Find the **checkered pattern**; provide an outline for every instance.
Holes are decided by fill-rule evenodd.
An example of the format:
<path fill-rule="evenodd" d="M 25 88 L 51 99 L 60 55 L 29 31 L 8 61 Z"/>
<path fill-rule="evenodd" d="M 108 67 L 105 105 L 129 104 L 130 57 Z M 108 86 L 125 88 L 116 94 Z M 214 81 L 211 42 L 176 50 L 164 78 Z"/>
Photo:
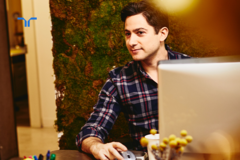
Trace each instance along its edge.
<path fill-rule="evenodd" d="M 131 61 L 124 66 L 115 69 L 109 72 L 109 77 L 106 82 L 99 94 L 99 98 L 97 103 L 94 107 L 94 112 L 90 116 L 87 122 L 82 128 L 80 132 L 76 138 L 76 144 L 80 150 L 81 148 L 81 144 L 84 139 L 88 137 L 97 137 L 104 141 L 112 127 L 120 112 L 124 112 L 126 118 L 129 123 L 129 132 L 135 144 L 137 150 L 141 150 L 144 149 L 140 146 L 139 141 L 142 137 L 149 133 L 149 130 L 153 128 L 158 130 L 158 96 L 157 83 L 151 79 L 141 66 L 140 62 L 135 61 Z M 189 56 L 179 53 L 171 51 L 169 47 L 166 45 L 168 52 L 169 59 L 179 59 L 190 58 Z"/>

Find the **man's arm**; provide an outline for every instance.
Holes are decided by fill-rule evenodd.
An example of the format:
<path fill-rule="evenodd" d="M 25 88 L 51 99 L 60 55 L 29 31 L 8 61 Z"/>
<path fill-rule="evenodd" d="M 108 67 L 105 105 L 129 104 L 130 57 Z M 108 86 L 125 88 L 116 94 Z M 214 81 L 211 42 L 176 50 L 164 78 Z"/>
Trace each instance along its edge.
<path fill-rule="evenodd" d="M 103 144 L 104 140 L 107 136 L 120 112 L 121 112 L 121 105 L 118 103 L 120 99 L 119 95 L 117 93 L 116 86 L 114 86 L 112 82 L 109 78 L 99 94 L 99 98 L 97 103 L 94 107 L 94 110 L 90 116 L 87 122 L 82 128 L 78 135 L 76 137 L 76 144 L 79 149 L 87 153 L 93 154 L 94 157 L 98 159 L 108 159 L 106 158 L 112 159 L 116 158 L 121 159 L 121 157 L 117 150 L 127 151 L 127 148 L 120 143 L 114 142 Z"/>
<path fill-rule="evenodd" d="M 92 154 L 96 159 L 104 160 L 109 159 L 113 159 L 117 158 L 119 160 L 123 160 L 123 157 L 117 152 L 120 151 L 127 151 L 127 148 L 122 144 L 118 142 L 113 142 L 104 144 L 99 138 L 95 137 L 89 137 L 85 139 L 84 139 L 82 143 L 82 151 Z"/>

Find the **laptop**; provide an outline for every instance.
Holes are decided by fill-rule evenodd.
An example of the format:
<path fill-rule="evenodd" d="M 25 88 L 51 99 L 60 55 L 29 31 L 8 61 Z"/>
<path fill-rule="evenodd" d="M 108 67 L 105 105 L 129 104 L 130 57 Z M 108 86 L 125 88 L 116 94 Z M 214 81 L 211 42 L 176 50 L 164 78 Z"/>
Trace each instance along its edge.
<path fill-rule="evenodd" d="M 240 56 L 228 56 L 224 57 L 195 58 L 179 60 L 159 61 L 158 64 L 158 95 L 159 117 L 159 125 L 160 141 L 165 137 L 169 137 L 170 134 L 174 134 L 178 137 L 180 137 L 180 131 L 184 129 L 193 137 L 193 141 L 185 147 L 185 148 L 182 160 L 240 160 Z"/>

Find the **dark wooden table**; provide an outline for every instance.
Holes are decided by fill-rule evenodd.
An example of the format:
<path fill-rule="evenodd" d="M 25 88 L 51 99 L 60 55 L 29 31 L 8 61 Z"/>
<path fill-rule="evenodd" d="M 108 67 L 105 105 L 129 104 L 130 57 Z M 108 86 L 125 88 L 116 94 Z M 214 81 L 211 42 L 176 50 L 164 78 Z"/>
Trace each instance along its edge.
<path fill-rule="evenodd" d="M 92 155 L 84 153 L 85 152 L 80 152 L 76 150 L 55 150 L 57 151 L 52 151 L 51 154 L 53 153 L 56 154 L 56 159 L 54 160 L 96 160 Z M 130 150 L 136 155 L 134 156 L 140 156 L 145 154 L 144 152 L 138 151 L 134 151 Z"/>
<path fill-rule="evenodd" d="M 54 153 L 56 154 L 56 159 L 54 160 L 96 160 L 92 155 L 84 153 L 85 152 L 80 152 L 76 150 L 55 150 L 57 151 L 52 151 L 51 154 Z M 222 155 L 218 154 L 203 154 L 185 153 L 181 159 L 184 160 L 217 160 L 221 159 Z M 230 160 L 240 160 L 240 153 L 237 153 L 232 155 L 232 159 Z M 136 155 L 138 155 L 142 153 L 143 152 L 137 151 L 131 151 Z"/>
<path fill-rule="evenodd" d="M 57 151 L 52 151 L 51 154 L 53 153 L 56 154 L 56 159 L 54 160 L 95 160 L 95 159 L 92 155 L 84 153 L 85 152 L 80 152 L 76 150 L 55 150 Z"/>
<path fill-rule="evenodd" d="M 80 152 L 76 150 L 55 150 L 57 151 L 52 151 L 51 154 L 54 153 L 56 154 L 56 159 L 54 160 L 96 160 L 92 155 L 84 153 L 85 152 Z M 181 158 L 184 160 L 206 160 L 202 154 L 183 154 L 185 155 Z M 139 155 L 141 153 L 143 152 L 138 151 L 134 151 L 130 150 L 136 155 Z"/>

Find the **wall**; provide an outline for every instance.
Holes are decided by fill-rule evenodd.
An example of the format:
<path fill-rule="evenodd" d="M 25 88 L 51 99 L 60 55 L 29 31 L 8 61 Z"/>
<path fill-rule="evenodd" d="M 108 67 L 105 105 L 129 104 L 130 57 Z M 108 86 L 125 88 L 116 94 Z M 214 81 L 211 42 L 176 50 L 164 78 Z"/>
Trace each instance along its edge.
<path fill-rule="evenodd" d="M 26 55 L 27 74 L 28 84 L 29 104 L 30 110 L 30 122 L 32 127 L 53 127 L 56 116 L 55 98 L 53 70 L 52 63 L 53 60 L 51 48 L 52 50 L 51 24 L 49 6 L 49 1 L 47 0 L 37 1 L 39 0 L 30 0 L 26 1 L 22 0 L 22 14 L 25 19 L 29 19 L 31 17 L 37 17 L 37 20 L 32 20 L 29 27 L 24 27 L 24 31 L 25 43 L 27 44 L 28 52 Z"/>
<path fill-rule="evenodd" d="M 0 0 L 0 21 L 3 23 L 0 23 L 0 77 L 0 90 L 1 88 L 0 97 L 0 159 L 2 160 L 6 160 L 16 156 L 18 156 L 18 150 L 17 139 L 15 123 L 14 117 L 13 98 L 12 91 L 11 74 L 9 51 L 8 35 L 7 18 L 5 4 L 5 0 Z"/>
<path fill-rule="evenodd" d="M 33 9 L 34 7 L 35 15 L 38 19 L 36 22 L 36 38 L 37 50 L 39 71 L 40 93 L 41 100 L 42 118 L 42 122 L 44 127 L 51 127 L 54 125 L 54 121 L 56 118 L 56 112 L 54 82 L 54 73 L 52 63 L 53 63 L 52 48 L 51 24 L 51 21 L 49 5 L 49 0 L 34 0 L 33 5 L 34 3 Z"/>

